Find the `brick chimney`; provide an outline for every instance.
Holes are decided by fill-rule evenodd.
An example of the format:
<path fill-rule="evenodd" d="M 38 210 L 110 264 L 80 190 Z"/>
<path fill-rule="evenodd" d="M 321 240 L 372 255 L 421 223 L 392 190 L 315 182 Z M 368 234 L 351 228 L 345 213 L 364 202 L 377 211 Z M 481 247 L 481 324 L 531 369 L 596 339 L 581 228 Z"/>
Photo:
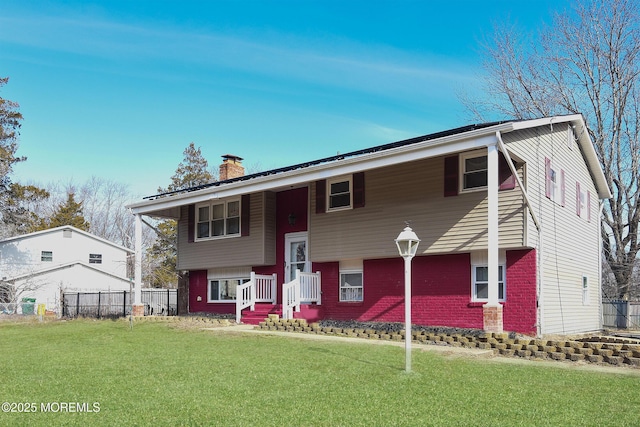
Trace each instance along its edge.
<path fill-rule="evenodd" d="M 242 158 L 231 154 L 222 155 L 223 161 L 219 168 L 219 180 L 222 181 L 239 177 L 244 176 L 244 168 L 241 163 Z"/>

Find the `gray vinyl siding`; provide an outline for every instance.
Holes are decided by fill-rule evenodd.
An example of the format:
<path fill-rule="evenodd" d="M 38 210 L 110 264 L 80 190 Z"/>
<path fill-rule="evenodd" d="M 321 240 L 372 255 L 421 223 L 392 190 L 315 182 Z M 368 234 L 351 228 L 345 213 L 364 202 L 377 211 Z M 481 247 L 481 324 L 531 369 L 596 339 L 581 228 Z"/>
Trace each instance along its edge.
<path fill-rule="evenodd" d="M 599 202 L 596 190 L 578 145 L 574 141 L 569 149 L 567 142 L 567 129 L 566 125 L 553 129 L 545 127 L 504 135 L 505 142 L 514 153 L 527 161 L 526 174 L 527 190 L 542 227 L 542 240 L 539 244 L 538 233 L 532 221 L 528 221 L 527 235 L 528 245 L 539 249 L 541 287 L 539 292 L 542 327 L 541 334 L 572 333 L 589 330 L 598 330 L 601 326 L 600 315 L 599 236 Z M 554 166 L 565 171 L 565 205 L 561 206 L 545 196 L 545 157 L 551 158 Z M 576 215 L 577 196 L 576 181 L 580 181 L 581 187 L 591 192 L 591 221 Z M 584 274 L 589 278 L 589 305 L 582 304 L 582 278 Z"/>
<path fill-rule="evenodd" d="M 487 191 L 470 192 L 451 197 L 444 197 L 444 159 L 440 157 L 394 166 L 365 171 L 365 208 L 315 214 L 315 185 L 311 186 L 311 214 L 309 232 L 311 261 L 320 262 L 348 259 L 370 259 L 398 256 L 394 240 L 408 221 L 421 240 L 419 252 L 423 254 L 466 252 L 487 248 Z M 520 248 L 524 246 L 523 205 L 522 196 L 517 189 L 499 192 L 500 248 Z"/>
<path fill-rule="evenodd" d="M 177 268 L 181 270 L 194 270 L 227 267 L 266 265 L 275 264 L 275 195 L 269 192 L 252 194 L 250 201 L 250 225 L 249 236 L 233 237 L 188 243 L 188 206 L 183 206 L 178 224 L 178 263 Z"/>

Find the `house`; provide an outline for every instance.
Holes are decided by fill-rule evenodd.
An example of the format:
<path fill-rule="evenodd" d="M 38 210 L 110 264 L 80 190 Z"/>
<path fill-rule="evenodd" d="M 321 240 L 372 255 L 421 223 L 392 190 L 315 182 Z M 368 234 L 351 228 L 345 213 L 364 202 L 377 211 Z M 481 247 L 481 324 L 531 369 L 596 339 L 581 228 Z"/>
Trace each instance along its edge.
<path fill-rule="evenodd" d="M 421 240 L 416 257 L 412 260 L 412 324 L 472 328 L 490 331 L 511 331 L 532 335 L 594 331 L 601 328 L 600 279 L 600 203 L 611 195 L 581 114 L 531 120 L 498 122 L 467 126 L 260 173 L 244 175 L 239 156 L 223 156 L 220 181 L 180 191 L 151 196 L 129 207 L 136 216 L 136 283 L 140 283 L 140 242 L 142 215 L 178 220 L 178 268 L 189 272 L 189 312 L 236 313 L 238 320 L 250 323 L 270 312 L 312 320 L 325 319 L 394 322 L 404 321 L 404 267 L 393 241 L 408 221 Z"/>
<path fill-rule="evenodd" d="M 1 302 L 19 302 L 24 298 L 34 298 L 36 304 L 46 304 L 46 310 L 61 314 L 61 292 L 88 292 L 130 290 L 131 281 L 127 276 L 127 262 L 133 255 L 133 251 L 71 226 L 63 226 L 5 239 L 0 241 L 0 276 L 3 293 Z"/>

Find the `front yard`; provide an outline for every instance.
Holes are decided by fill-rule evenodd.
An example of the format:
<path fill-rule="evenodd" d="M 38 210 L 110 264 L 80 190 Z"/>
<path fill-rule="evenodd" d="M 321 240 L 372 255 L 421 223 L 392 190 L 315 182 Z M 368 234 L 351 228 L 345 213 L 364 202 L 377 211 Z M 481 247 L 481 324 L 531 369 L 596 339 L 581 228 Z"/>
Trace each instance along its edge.
<path fill-rule="evenodd" d="M 262 335 L 219 334 L 195 329 L 182 329 L 171 324 L 144 322 L 135 324 L 132 330 L 125 321 L 74 320 L 24 324 L 0 323 L 0 347 L 4 359 L 1 391 L 3 410 L 0 414 L 0 425 L 100 425 L 343 426 L 514 425 L 638 425 L 637 409 L 640 405 L 640 371 L 622 368 L 619 373 L 592 372 L 531 362 L 517 365 L 464 358 L 452 358 L 429 352 L 413 351 L 412 374 L 404 373 L 404 350 L 399 347 L 313 341 Z"/>

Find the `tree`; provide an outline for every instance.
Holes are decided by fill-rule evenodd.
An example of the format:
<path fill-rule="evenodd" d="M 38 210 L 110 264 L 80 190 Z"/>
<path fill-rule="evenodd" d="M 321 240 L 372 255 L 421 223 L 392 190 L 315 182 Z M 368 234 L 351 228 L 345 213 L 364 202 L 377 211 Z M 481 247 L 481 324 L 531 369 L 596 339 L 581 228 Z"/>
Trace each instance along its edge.
<path fill-rule="evenodd" d="M 524 39 L 524 33 L 512 26 L 496 26 L 492 39 L 484 48 L 486 79 L 484 86 L 486 99 L 480 100 L 462 99 L 478 119 L 484 119 L 487 111 L 493 111 L 515 119 L 525 119 L 562 114 L 583 114 L 613 197 L 605 203 L 601 232 L 603 239 L 604 255 L 614 280 L 612 297 L 625 298 L 629 296 L 633 282 L 634 265 L 639 251 L 640 193 L 640 147 L 638 138 L 640 134 L 640 25 L 639 4 L 633 0 L 586 0 L 574 4 L 573 13 L 560 13 L 555 15 L 552 26 L 542 29 L 539 35 Z"/>
<path fill-rule="evenodd" d="M 170 287 L 178 281 L 179 275 L 176 268 L 177 256 L 177 224 L 175 220 L 166 220 L 159 223 L 155 228 L 157 235 L 157 241 L 147 250 L 147 255 L 154 265 L 153 273 L 147 280 L 154 287 Z M 184 159 L 179 165 L 171 179 L 171 183 L 166 189 L 158 187 L 158 193 L 172 192 L 213 182 L 213 175 L 208 169 L 208 162 L 202 155 L 200 148 L 196 148 L 192 141 L 183 152 Z"/>
<path fill-rule="evenodd" d="M 90 225 L 83 216 L 82 211 L 82 202 L 78 202 L 75 200 L 74 193 L 69 193 L 66 202 L 59 205 L 57 209 L 51 217 L 40 222 L 39 226 L 34 229 L 34 231 L 69 225 L 85 231 L 89 231 Z"/>
<path fill-rule="evenodd" d="M 0 221 L 4 225 L 0 230 L 0 238 L 8 237 L 26 232 L 33 222 L 39 219 L 25 206 L 25 202 L 35 202 L 49 197 L 47 192 L 34 186 L 24 186 L 12 182 L 11 177 L 14 165 L 27 159 L 23 156 L 17 156 L 18 145 L 17 140 L 23 117 L 18 110 L 19 106 L 17 103 L 0 97 Z M 0 78 L 0 88 L 7 84 L 8 77 Z"/>

